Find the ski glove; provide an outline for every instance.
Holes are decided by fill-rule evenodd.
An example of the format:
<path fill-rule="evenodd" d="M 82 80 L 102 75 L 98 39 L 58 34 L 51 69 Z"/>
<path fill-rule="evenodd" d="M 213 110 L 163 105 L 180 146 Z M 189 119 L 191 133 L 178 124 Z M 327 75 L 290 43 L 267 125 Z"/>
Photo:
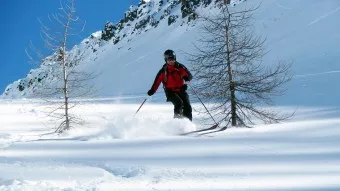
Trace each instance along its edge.
<path fill-rule="evenodd" d="M 150 97 L 151 96 L 154 94 L 154 91 L 150 89 L 150 91 L 149 89 L 147 93 Z"/>
<path fill-rule="evenodd" d="M 190 80 L 188 76 L 183 76 L 183 78 L 182 76 L 183 80 L 187 82 L 187 81 L 191 81 Z"/>
<path fill-rule="evenodd" d="M 184 84 L 182 87 L 182 91 L 186 91 L 188 87 L 187 84 Z"/>

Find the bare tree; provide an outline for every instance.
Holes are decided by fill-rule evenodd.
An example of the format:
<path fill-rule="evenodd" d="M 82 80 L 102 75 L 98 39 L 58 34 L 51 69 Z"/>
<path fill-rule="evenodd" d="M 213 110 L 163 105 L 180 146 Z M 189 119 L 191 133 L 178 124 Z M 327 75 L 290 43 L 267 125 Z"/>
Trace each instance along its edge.
<path fill-rule="evenodd" d="M 75 16 L 75 0 L 65 0 L 60 3 L 59 12 L 50 16 L 49 19 L 53 27 L 48 27 L 42 23 L 42 28 L 41 33 L 46 47 L 54 53 L 51 56 L 47 57 L 43 60 L 43 64 L 52 63 L 50 69 L 55 71 L 51 72 L 54 76 L 49 76 L 50 81 L 45 83 L 43 92 L 40 92 L 40 96 L 46 98 L 46 100 L 53 104 L 54 109 L 48 115 L 61 121 L 55 132 L 61 133 L 71 128 L 73 124 L 79 122 L 79 119 L 72 115 L 70 115 L 70 110 L 78 104 L 74 103 L 70 103 L 70 98 L 83 97 L 90 94 L 93 90 L 94 87 L 85 82 L 97 76 L 92 73 L 87 73 L 78 69 L 81 62 L 84 63 L 84 56 L 77 47 L 73 47 L 72 51 L 68 51 L 68 48 L 72 45 L 71 37 L 79 34 L 84 29 L 85 23 L 81 23 L 79 18 Z M 50 99 L 60 95 L 63 98 L 61 103 L 59 100 L 52 100 Z"/>
<path fill-rule="evenodd" d="M 209 108 L 216 118 L 225 123 L 225 129 L 229 126 L 245 126 L 249 127 L 254 124 L 254 119 L 259 119 L 265 122 L 278 122 L 287 118 L 287 115 L 282 115 L 276 112 L 261 107 L 261 105 L 273 104 L 272 97 L 274 96 L 281 95 L 284 91 L 283 85 L 290 80 L 290 64 L 280 62 L 276 65 L 263 65 L 262 60 L 265 53 L 264 48 L 265 39 L 258 36 L 252 31 L 252 13 L 259 7 L 238 11 L 232 11 L 228 8 L 227 1 L 219 4 L 220 8 L 220 12 L 212 16 L 200 16 L 205 21 L 202 30 L 202 35 L 198 42 L 201 45 L 196 45 L 196 52 L 190 55 L 193 67 L 194 76 L 197 82 L 194 86 L 199 95 L 207 102 L 215 104 L 210 104 Z"/>

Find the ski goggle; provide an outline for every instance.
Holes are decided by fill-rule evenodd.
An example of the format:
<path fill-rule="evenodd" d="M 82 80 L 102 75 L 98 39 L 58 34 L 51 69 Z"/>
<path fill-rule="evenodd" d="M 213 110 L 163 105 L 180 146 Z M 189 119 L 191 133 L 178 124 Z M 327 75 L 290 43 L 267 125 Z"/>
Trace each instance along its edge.
<path fill-rule="evenodd" d="M 165 60 L 175 60 L 175 57 L 172 55 L 168 56 L 170 55 L 166 55 L 164 56 Z"/>

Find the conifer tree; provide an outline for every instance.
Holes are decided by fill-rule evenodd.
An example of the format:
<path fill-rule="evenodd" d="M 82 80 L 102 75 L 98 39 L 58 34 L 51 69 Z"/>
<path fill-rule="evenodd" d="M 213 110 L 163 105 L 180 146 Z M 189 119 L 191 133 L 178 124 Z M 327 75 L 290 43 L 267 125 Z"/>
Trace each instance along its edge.
<path fill-rule="evenodd" d="M 114 33 L 116 28 L 115 27 L 113 23 L 108 21 L 107 21 L 105 25 L 104 30 L 102 32 L 101 40 L 102 39 L 106 41 L 109 41 L 113 36 L 114 38 Z"/>

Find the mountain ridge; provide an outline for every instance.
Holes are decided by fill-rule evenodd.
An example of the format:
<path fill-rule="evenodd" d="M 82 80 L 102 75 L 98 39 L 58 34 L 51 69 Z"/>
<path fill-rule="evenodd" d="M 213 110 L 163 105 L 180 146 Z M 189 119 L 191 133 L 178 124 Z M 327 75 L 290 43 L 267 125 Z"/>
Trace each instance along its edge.
<path fill-rule="evenodd" d="M 265 48 L 268 52 L 263 58 L 262 63 L 269 66 L 280 61 L 292 62 L 292 80 L 287 86 L 287 90 L 285 94 L 272 100 L 279 105 L 315 106 L 323 105 L 340 106 L 338 99 L 340 95 L 340 89 L 334 87 L 338 86 L 340 67 L 338 63 L 340 59 L 340 51 L 338 47 L 340 40 L 340 35 L 334 31 L 340 31 L 340 25 L 337 24 L 340 17 L 340 2 L 335 0 L 326 0 L 322 1 L 312 0 L 289 1 L 281 0 L 255 0 L 251 1 L 231 1 L 237 6 L 229 6 L 235 10 L 242 10 L 246 8 L 261 5 L 254 13 L 253 26 L 256 33 L 267 38 Z M 190 70 L 195 63 L 190 63 L 186 53 L 194 53 L 194 44 L 199 37 L 201 23 L 199 19 L 190 21 L 187 25 L 188 18 L 181 18 L 181 8 L 179 4 L 170 12 L 179 16 L 177 21 L 169 25 L 166 18 L 160 21 L 156 28 L 149 25 L 138 34 L 127 35 L 114 45 L 113 40 L 108 42 L 100 40 L 102 31 L 97 31 L 73 48 L 81 50 L 86 57 L 81 66 L 84 70 L 101 74 L 90 82 L 98 88 L 98 97 L 113 97 L 125 95 L 144 95 L 151 86 L 156 74 L 164 63 L 163 54 L 166 49 L 173 49 L 177 55 L 177 60 L 183 64 Z M 11 90 L 7 91 L 7 95 L 3 94 L 3 98 L 20 98 L 33 97 L 33 85 L 23 91 L 18 90 L 19 81 L 17 81 L 10 85 Z M 198 14 L 213 13 L 218 10 L 213 1 L 208 7 L 200 6 L 195 9 Z M 26 88 L 32 78 L 38 82 L 44 73 L 40 73 L 24 79 Z M 158 95 L 164 101 L 163 90 L 159 88 L 159 92 L 151 98 L 158 101 Z M 53 78 L 35 83 L 40 84 L 53 82 Z M 130 28 L 121 29 L 132 33 L 134 25 L 130 24 Z M 46 71 L 50 71 L 52 67 L 42 66 Z M 43 85 L 36 85 L 34 90 L 43 88 Z M 326 93 L 329 89 L 333 90 L 331 95 Z"/>
<path fill-rule="evenodd" d="M 204 0 L 196 0 L 187 5 L 182 4 L 186 1 L 174 0 L 148 0 L 150 1 L 141 0 L 137 6 L 131 5 L 129 9 L 125 12 L 124 16 L 118 23 L 114 24 L 107 22 L 104 30 L 95 32 L 83 40 L 78 44 L 73 46 L 68 52 L 73 58 L 76 54 L 85 55 L 82 62 L 88 62 L 94 64 L 98 58 L 98 52 L 103 52 L 108 46 L 117 47 L 118 50 L 127 45 L 132 41 L 150 30 L 157 28 L 159 24 L 167 23 L 167 27 L 171 27 L 174 23 L 181 27 L 190 26 L 194 25 L 195 19 L 196 9 L 200 8 L 202 9 L 206 8 L 210 5 L 216 6 L 220 1 Z M 3 98 L 34 97 L 38 97 L 42 95 L 38 92 L 52 82 L 57 84 L 57 79 L 56 74 L 58 69 L 57 62 L 57 54 L 55 53 L 44 58 L 38 68 L 30 70 L 26 77 L 13 82 L 12 84 L 8 85 L 2 95 Z M 241 2 L 241 0 L 236 0 L 231 3 Z M 110 31 L 106 31 L 107 27 Z M 80 63 L 79 65 L 85 64 L 84 63 Z"/>

